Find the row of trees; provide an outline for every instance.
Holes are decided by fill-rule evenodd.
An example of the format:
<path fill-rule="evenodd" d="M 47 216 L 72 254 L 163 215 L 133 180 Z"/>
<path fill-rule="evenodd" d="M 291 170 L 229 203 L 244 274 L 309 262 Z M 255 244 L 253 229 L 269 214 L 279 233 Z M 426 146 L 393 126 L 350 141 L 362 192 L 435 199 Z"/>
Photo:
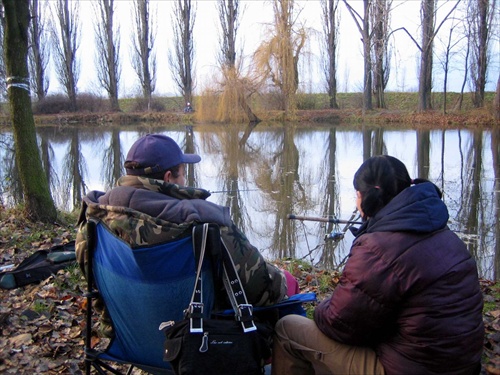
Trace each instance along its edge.
<path fill-rule="evenodd" d="M 13 122 L 17 160 L 28 214 L 35 219 L 54 220 L 55 210 L 38 152 L 30 96 L 30 83 L 39 100 L 43 100 L 48 88 L 47 69 L 50 52 L 54 54 L 57 76 L 71 104 L 71 108 L 76 110 L 77 87 L 80 66 L 77 58 L 81 29 L 78 0 L 55 0 L 52 8 L 47 8 L 48 1 L 30 0 L 2 0 L 3 12 L 1 32 L 5 34 L 2 64 Z M 266 38 L 254 54 L 255 69 L 243 73 L 243 56 L 236 44 L 240 16 L 240 0 L 217 0 L 221 32 L 219 58 L 221 78 L 215 89 L 219 119 L 232 119 L 237 111 L 242 111 L 252 121 L 258 121 L 251 108 L 250 98 L 254 93 L 268 89 L 278 93 L 281 108 L 288 115 L 296 110 L 296 96 L 299 85 L 299 64 L 309 37 L 307 29 L 298 21 L 300 10 L 294 0 L 272 0 L 274 18 Z M 372 92 L 376 93 L 376 106 L 384 107 L 383 93 L 389 76 L 389 41 L 391 36 L 402 30 L 415 42 L 421 52 L 419 88 L 419 110 L 423 111 L 431 108 L 430 95 L 432 89 L 433 47 L 437 33 L 452 16 L 460 3 L 469 10 L 466 17 L 456 21 L 465 26 L 467 42 L 466 72 L 470 72 L 475 89 L 475 105 L 483 106 L 489 46 L 497 0 L 458 0 L 440 23 L 436 24 L 437 0 L 421 0 L 421 19 L 422 35 L 420 44 L 406 29 L 390 30 L 389 23 L 393 0 L 363 0 L 363 14 L 359 13 L 347 0 L 342 0 L 362 36 L 364 61 L 363 110 L 373 109 Z M 120 76 L 120 33 L 115 21 L 115 0 L 94 0 L 97 70 L 98 80 L 108 95 L 112 110 L 119 111 L 118 92 Z M 189 0 L 175 0 L 172 14 L 174 38 L 169 58 L 174 79 L 186 102 L 192 101 L 194 87 L 193 75 L 194 57 L 193 32 L 196 15 L 196 2 Z M 132 31 L 135 53 L 134 66 L 143 90 L 144 97 L 150 102 L 156 84 L 155 27 L 155 13 L 150 12 L 150 0 L 134 0 L 135 27 Z M 331 107 L 336 108 L 337 43 L 339 34 L 339 0 L 321 0 L 323 9 L 324 39 L 326 55 L 325 74 Z M 447 51 L 450 55 L 453 46 L 451 36 Z M 498 89 L 500 93 L 500 74 Z"/>
<path fill-rule="evenodd" d="M 484 96 L 490 59 L 491 42 L 500 38 L 495 18 L 498 0 L 463 0 L 453 1 L 421 0 L 420 25 L 421 35 L 413 35 L 405 28 L 391 29 L 391 15 L 394 9 L 393 0 L 364 0 L 360 3 L 346 0 L 321 0 L 322 9 L 321 22 L 322 57 L 325 88 L 330 98 L 330 108 L 337 108 L 337 82 L 341 8 L 346 10 L 359 32 L 362 45 L 364 67 L 363 90 L 363 109 L 385 108 L 384 92 L 390 76 L 391 56 L 395 38 L 405 38 L 420 51 L 419 74 L 419 99 L 418 110 L 424 111 L 432 108 L 433 71 L 436 67 L 436 57 L 445 77 L 443 90 L 446 94 L 446 84 L 452 56 L 458 54 L 458 46 L 465 46 L 464 60 L 462 93 L 467 83 L 472 87 L 474 106 L 484 106 Z M 311 42 L 312 33 L 300 20 L 301 4 L 293 0 L 271 0 L 273 20 L 268 26 L 269 32 L 253 55 L 251 67 L 244 72 L 242 46 L 238 46 L 238 27 L 244 14 L 239 0 L 217 0 L 216 5 L 219 15 L 219 64 L 221 78 L 212 90 L 223 98 L 218 116 L 222 119 L 234 117 L 227 111 L 241 110 L 251 121 L 255 119 L 247 99 L 256 92 L 274 92 L 280 94 L 279 107 L 288 113 L 296 109 L 296 96 L 300 81 L 299 66 L 307 52 L 306 44 Z M 43 100 L 47 93 L 49 83 L 47 70 L 50 58 L 54 61 L 57 78 L 70 102 L 70 109 L 75 111 L 80 64 L 77 54 L 80 44 L 82 25 L 79 0 L 54 0 L 51 7 L 47 0 L 30 0 L 29 54 L 30 84 L 38 100 Z M 96 72 L 100 88 L 107 93 L 112 111 L 120 111 L 118 95 L 123 61 L 120 57 L 121 34 L 116 14 L 117 2 L 113 0 L 93 0 Z M 197 0 L 174 0 L 170 16 L 174 40 L 169 41 L 168 62 L 176 88 L 187 103 L 192 101 L 195 84 L 194 76 L 195 56 L 193 34 L 196 18 Z M 158 24 L 158 13 L 150 0 L 133 0 L 130 34 L 132 43 L 131 63 L 137 75 L 143 96 L 149 108 L 156 85 L 157 75 L 156 36 Z M 444 49 L 444 56 L 436 56 L 435 46 L 438 35 L 449 34 Z M 445 16 L 436 17 L 443 6 L 448 6 Z M 228 86 L 236 86 L 239 92 L 227 93 Z"/>

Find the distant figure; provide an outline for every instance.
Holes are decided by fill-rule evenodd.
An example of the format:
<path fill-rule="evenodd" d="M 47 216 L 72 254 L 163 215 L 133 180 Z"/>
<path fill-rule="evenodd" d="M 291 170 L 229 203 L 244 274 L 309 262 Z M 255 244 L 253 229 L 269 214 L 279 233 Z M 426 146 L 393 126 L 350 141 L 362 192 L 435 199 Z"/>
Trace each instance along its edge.
<path fill-rule="evenodd" d="M 194 112 L 194 111 L 190 103 L 191 102 L 187 102 L 187 103 L 184 109 L 184 113 L 189 113 Z"/>

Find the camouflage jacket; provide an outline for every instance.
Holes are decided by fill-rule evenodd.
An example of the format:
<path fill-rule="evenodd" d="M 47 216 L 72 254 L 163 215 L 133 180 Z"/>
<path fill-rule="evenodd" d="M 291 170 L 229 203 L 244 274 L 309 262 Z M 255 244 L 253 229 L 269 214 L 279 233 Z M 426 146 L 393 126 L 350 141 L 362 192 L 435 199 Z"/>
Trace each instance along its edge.
<path fill-rule="evenodd" d="M 85 263 L 87 247 L 86 226 L 87 218 L 92 217 L 99 219 L 115 233 L 133 247 L 148 245 L 174 240 L 189 233 L 193 224 L 197 222 L 209 222 L 218 224 L 221 229 L 221 236 L 231 254 L 247 296 L 249 303 L 259 306 L 274 304 L 285 298 L 287 290 L 286 279 L 282 271 L 266 261 L 260 253 L 230 219 L 228 207 L 224 207 L 205 200 L 211 194 L 206 190 L 188 187 L 181 187 L 158 180 L 134 176 L 124 176 L 118 180 L 118 186 L 107 192 L 91 191 L 84 199 L 78 223 L 78 231 L 76 239 L 76 255 L 81 268 L 85 271 Z"/>

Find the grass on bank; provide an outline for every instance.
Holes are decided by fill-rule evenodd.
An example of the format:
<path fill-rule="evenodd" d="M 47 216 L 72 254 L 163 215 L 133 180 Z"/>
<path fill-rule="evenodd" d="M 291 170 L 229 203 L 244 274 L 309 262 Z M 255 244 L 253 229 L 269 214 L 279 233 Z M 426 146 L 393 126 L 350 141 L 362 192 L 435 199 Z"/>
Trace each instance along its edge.
<path fill-rule="evenodd" d="M 362 93 L 338 93 L 337 98 L 339 109 L 328 109 L 329 97 L 325 94 L 298 94 L 297 99 L 298 112 L 287 113 L 280 109 L 280 97 L 276 94 L 254 95 L 250 103 L 253 113 L 265 124 L 303 123 L 309 126 L 313 124 L 364 124 L 368 123 L 386 126 L 390 124 L 414 126 L 435 127 L 463 126 L 470 127 L 493 126 L 500 123 L 494 116 L 494 92 L 486 92 L 484 108 L 473 108 L 472 93 L 464 93 L 461 110 L 457 109 L 456 105 L 460 97 L 460 93 L 447 93 L 447 112 L 443 114 L 444 95 L 440 93 L 432 93 L 433 110 L 418 113 L 418 92 L 387 92 L 385 96 L 386 108 L 380 109 L 375 108 L 366 112 L 362 110 Z M 143 98 L 123 98 L 119 100 L 120 112 L 111 112 L 108 99 L 91 94 L 83 93 L 78 96 L 76 112 L 70 110 L 69 101 L 61 94 L 48 96 L 43 101 L 33 102 L 33 111 L 36 125 L 54 125 L 61 126 L 87 124 L 112 124 L 116 125 L 143 124 L 159 124 L 163 125 L 183 123 L 211 124 L 218 123 L 223 125 L 241 123 L 248 123 L 248 117 L 239 110 L 229 112 L 237 114 L 234 120 L 223 120 L 219 118 L 220 108 L 215 109 L 218 98 L 205 96 L 193 98 L 194 113 L 185 114 L 183 110 L 185 103 L 181 97 L 153 97 L 151 103 L 147 103 Z M 11 121 L 7 103 L 0 103 L 0 127 L 11 127 Z"/>
<path fill-rule="evenodd" d="M 387 92 L 385 96 L 387 110 L 410 112 L 417 111 L 418 105 L 418 92 Z M 297 97 L 298 101 L 297 105 L 299 110 L 318 110 L 329 109 L 329 98 L 327 94 L 311 94 L 299 93 Z M 339 93 L 337 96 L 337 102 L 340 109 L 362 109 L 362 93 Z M 278 106 L 278 99 L 272 94 L 254 97 L 252 105 L 256 112 L 262 111 L 277 110 Z M 181 97 L 155 97 L 154 101 L 158 103 L 153 107 L 161 108 L 165 111 L 182 111 L 185 104 Z M 135 112 L 140 107 L 137 103 L 141 101 L 141 98 L 125 98 L 120 100 L 120 108 L 125 112 Z M 460 93 L 446 93 L 447 112 L 452 112 L 456 111 L 456 106 L 460 97 Z M 440 92 L 432 93 L 432 101 L 433 109 L 439 111 L 443 109 L 444 99 L 444 94 Z M 473 107 L 472 97 L 472 93 L 464 93 L 461 111 L 477 110 Z M 485 95 L 485 109 L 492 109 L 495 92 L 487 92 Z M 193 101 L 194 107 L 196 110 L 197 103 L 201 98 L 196 96 Z"/>
<path fill-rule="evenodd" d="M 119 99 L 120 108 L 123 113 L 144 112 L 182 112 L 185 105 L 182 97 L 161 97 L 155 96 L 149 104 L 141 97 Z M 62 94 L 48 95 L 43 101 L 33 101 L 33 111 L 35 115 L 57 115 L 71 112 L 69 100 Z M 415 112 L 418 107 L 418 92 L 385 92 L 386 111 L 394 111 Z M 104 113 L 109 111 L 109 102 L 106 98 L 86 93 L 78 94 L 77 112 L 90 113 Z M 299 110 L 320 110 L 329 109 L 329 98 L 327 94 L 318 94 L 298 93 L 297 98 L 297 105 Z M 270 93 L 263 95 L 254 95 L 251 102 L 252 108 L 257 114 L 260 112 L 278 110 L 279 106 L 279 98 L 277 94 Z M 362 93 L 337 93 L 337 102 L 340 110 L 362 110 Z M 457 112 L 456 106 L 461 93 L 451 92 L 446 94 L 447 112 Z M 444 94 L 440 92 L 431 93 L 432 108 L 436 111 L 442 111 L 444 102 Z M 467 111 L 476 110 L 473 105 L 472 98 L 473 93 L 464 93 L 461 111 Z M 485 110 L 492 110 L 495 92 L 485 92 Z M 0 113 L 8 114 L 8 104 L 3 102 L 0 106 Z M 194 97 L 193 104 L 195 110 L 202 97 Z"/>

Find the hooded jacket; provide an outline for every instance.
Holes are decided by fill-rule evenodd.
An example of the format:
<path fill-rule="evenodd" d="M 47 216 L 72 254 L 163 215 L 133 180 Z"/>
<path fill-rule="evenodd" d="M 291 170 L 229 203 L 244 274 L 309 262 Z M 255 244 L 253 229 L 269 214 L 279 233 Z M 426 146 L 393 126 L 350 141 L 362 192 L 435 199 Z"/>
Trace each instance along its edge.
<path fill-rule="evenodd" d="M 134 176 L 122 176 L 118 182 L 118 186 L 106 192 L 92 191 L 84 197 L 82 210 L 78 222 L 79 228 L 76 240 L 76 255 L 81 268 L 85 269 L 87 247 L 86 236 L 86 219 L 91 216 L 99 219 L 121 238 L 133 247 L 156 244 L 174 240 L 190 234 L 193 223 L 208 222 L 218 224 L 221 231 L 221 236 L 231 255 L 250 303 L 259 306 L 271 305 L 280 301 L 286 296 L 287 286 L 284 273 L 275 266 L 266 262 L 261 254 L 231 220 L 228 207 L 221 206 L 204 200 L 211 194 L 206 190 L 189 187 L 181 187 L 158 180 Z"/>
<path fill-rule="evenodd" d="M 483 302 L 478 279 L 476 264 L 463 243 L 447 226 L 448 212 L 432 184 L 423 183 L 405 189 L 382 209 L 359 228 L 338 286 L 330 298 L 322 302 L 315 310 L 314 318 L 320 330 L 330 338 L 346 344 L 372 347 L 376 352 L 387 374 L 447 374 L 451 375 L 472 374 L 480 365 L 484 336 L 482 313 Z"/>

